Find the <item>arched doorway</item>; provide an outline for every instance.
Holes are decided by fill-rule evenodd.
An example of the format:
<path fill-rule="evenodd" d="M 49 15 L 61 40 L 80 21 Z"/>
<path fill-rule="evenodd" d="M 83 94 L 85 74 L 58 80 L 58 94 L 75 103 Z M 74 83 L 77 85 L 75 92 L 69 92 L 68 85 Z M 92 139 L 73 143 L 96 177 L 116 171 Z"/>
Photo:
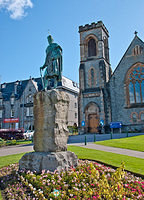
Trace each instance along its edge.
<path fill-rule="evenodd" d="M 97 126 L 98 128 L 99 124 L 99 118 L 97 114 L 98 113 L 92 113 L 94 114 L 89 114 L 88 117 L 88 132 L 89 132 L 93 133 L 98 132 Z"/>
<path fill-rule="evenodd" d="M 98 128 L 100 120 L 99 117 L 99 107 L 95 104 L 97 103 L 92 102 L 88 104 L 85 109 L 85 119 L 87 131 L 91 133 L 95 133 L 98 132 Z"/>

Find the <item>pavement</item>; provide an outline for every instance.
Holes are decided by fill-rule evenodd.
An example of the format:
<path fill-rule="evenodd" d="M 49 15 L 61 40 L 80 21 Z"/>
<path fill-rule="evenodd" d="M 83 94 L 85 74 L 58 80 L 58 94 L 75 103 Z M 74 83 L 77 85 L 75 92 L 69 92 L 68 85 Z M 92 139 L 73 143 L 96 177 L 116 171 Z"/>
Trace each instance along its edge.
<path fill-rule="evenodd" d="M 33 151 L 33 144 L 25 144 L 21 145 L 17 145 L 2 147 L 0 149 L 0 156 L 4 156 L 16 154 L 27 152 Z"/>
<path fill-rule="evenodd" d="M 87 143 L 87 145 L 86 145 L 83 143 L 77 143 L 73 144 L 70 145 L 73 145 L 86 148 L 91 149 L 99 150 L 113 153 L 125 155 L 133 157 L 141 158 L 144 159 L 144 152 L 137 151 L 126 149 L 111 147 L 100 145 L 99 145 L 92 143 Z"/>
<path fill-rule="evenodd" d="M 135 157 L 144 159 L 144 152 L 137 151 L 125 149 L 119 148 L 111 147 L 100 145 L 99 145 L 92 143 L 87 143 L 87 145 L 86 145 L 83 143 L 72 143 L 74 144 L 70 144 L 68 145 L 73 145 L 82 147 L 90 149 L 94 149 L 108 152 L 119 154 Z M 33 151 L 33 144 L 25 144 L 27 145 L 23 145 L 9 146 L 0 148 L 0 156 L 12 155 L 15 154 L 27 152 Z"/>

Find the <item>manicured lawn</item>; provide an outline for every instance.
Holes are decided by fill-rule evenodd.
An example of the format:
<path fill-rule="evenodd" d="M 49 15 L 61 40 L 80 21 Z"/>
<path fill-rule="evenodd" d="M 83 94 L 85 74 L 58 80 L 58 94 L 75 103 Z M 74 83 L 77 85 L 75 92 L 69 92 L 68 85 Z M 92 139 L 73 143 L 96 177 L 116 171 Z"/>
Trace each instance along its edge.
<path fill-rule="evenodd" d="M 140 135 L 142 136 L 127 137 L 129 138 L 115 139 L 109 140 L 96 142 L 95 144 L 105 145 L 106 146 L 110 146 L 114 147 L 121 148 L 129 149 L 139 151 L 144 151 L 144 135 Z"/>
<path fill-rule="evenodd" d="M 1 189 L 0 191 L 0 200 L 2 200 Z"/>
<path fill-rule="evenodd" d="M 138 173 L 144 175 L 144 159 L 137 158 L 124 155 L 117 154 L 113 153 L 96 150 L 83 148 L 83 147 L 70 146 L 69 145 L 68 150 L 75 152 L 79 159 L 90 159 L 103 162 L 103 163 L 112 165 L 118 167 L 120 166 L 123 161 L 125 164 L 125 169 L 130 171 L 133 172 Z"/>
<path fill-rule="evenodd" d="M 33 142 L 29 140 L 30 141 L 24 140 L 6 140 L 8 141 L 1 140 L 0 143 L 0 147 L 8 146 L 15 145 L 26 144 L 30 144 Z"/>
<path fill-rule="evenodd" d="M 0 157 L 0 168 L 5 167 L 3 166 L 7 166 L 11 164 L 18 163 L 18 162 L 20 159 L 25 153 L 20 153 L 22 154 L 17 154 L 5 156 Z"/>
<path fill-rule="evenodd" d="M 32 142 L 33 141 L 21 140 L 23 141 L 18 141 L 17 140 L 16 145 L 23 144 L 31 144 Z"/>
<path fill-rule="evenodd" d="M 79 159 L 89 159 L 103 162 L 103 163 L 112 165 L 118 167 L 121 165 L 122 161 L 124 161 L 125 165 L 125 169 L 136 173 L 143 174 L 144 176 L 144 159 L 137 158 L 123 155 L 107 152 L 96 150 L 83 148 L 83 147 L 72 146 L 68 146 L 68 150 L 71 151 L 75 152 Z M 0 168 L 6 166 L 10 165 L 8 164 L 18 163 L 19 159 L 26 153 L 22 153 L 20 154 L 12 155 L 0 157 Z"/>

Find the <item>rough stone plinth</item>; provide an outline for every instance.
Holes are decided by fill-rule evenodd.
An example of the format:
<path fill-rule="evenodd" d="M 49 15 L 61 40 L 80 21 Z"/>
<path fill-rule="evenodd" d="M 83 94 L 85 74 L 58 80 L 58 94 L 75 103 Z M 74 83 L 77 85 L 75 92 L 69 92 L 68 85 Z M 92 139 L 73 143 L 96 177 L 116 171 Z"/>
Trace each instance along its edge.
<path fill-rule="evenodd" d="M 59 172 L 64 169 L 67 169 L 72 166 L 76 167 L 78 163 L 78 161 L 77 156 L 72 152 L 68 151 L 64 151 L 62 152 L 53 152 L 49 153 L 43 152 L 35 152 L 27 153 L 20 159 L 19 164 L 20 167 L 19 168 L 20 170 L 24 169 L 32 171 L 34 171 L 37 173 L 41 173 L 43 169 L 44 170 L 48 170 L 53 172 L 56 170 Z"/>
<path fill-rule="evenodd" d="M 37 152 L 53 152 L 66 151 L 67 149 L 68 129 L 67 130 L 68 120 L 68 115 L 69 99 L 68 95 L 64 92 L 53 89 L 54 90 L 45 91 L 41 91 L 35 94 L 34 97 L 34 125 L 35 129 L 34 136 L 34 150 Z"/>

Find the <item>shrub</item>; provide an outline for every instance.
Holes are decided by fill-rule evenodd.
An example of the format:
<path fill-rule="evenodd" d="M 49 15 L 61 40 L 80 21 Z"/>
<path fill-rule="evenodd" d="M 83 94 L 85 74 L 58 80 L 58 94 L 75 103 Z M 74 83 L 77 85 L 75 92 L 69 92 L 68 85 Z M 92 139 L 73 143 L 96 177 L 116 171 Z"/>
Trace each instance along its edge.
<path fill-rule="evenodd" d="M 15 140 L 7 140 L 6 143 L 6 145 L 16 145 L 17 141 Z"/>
<path fill-rule="evenodd" d="M 0 147 L 1 147 L 5 146 L 5 142 L 6 143 L 1 137 L 0 140 Z"/>

